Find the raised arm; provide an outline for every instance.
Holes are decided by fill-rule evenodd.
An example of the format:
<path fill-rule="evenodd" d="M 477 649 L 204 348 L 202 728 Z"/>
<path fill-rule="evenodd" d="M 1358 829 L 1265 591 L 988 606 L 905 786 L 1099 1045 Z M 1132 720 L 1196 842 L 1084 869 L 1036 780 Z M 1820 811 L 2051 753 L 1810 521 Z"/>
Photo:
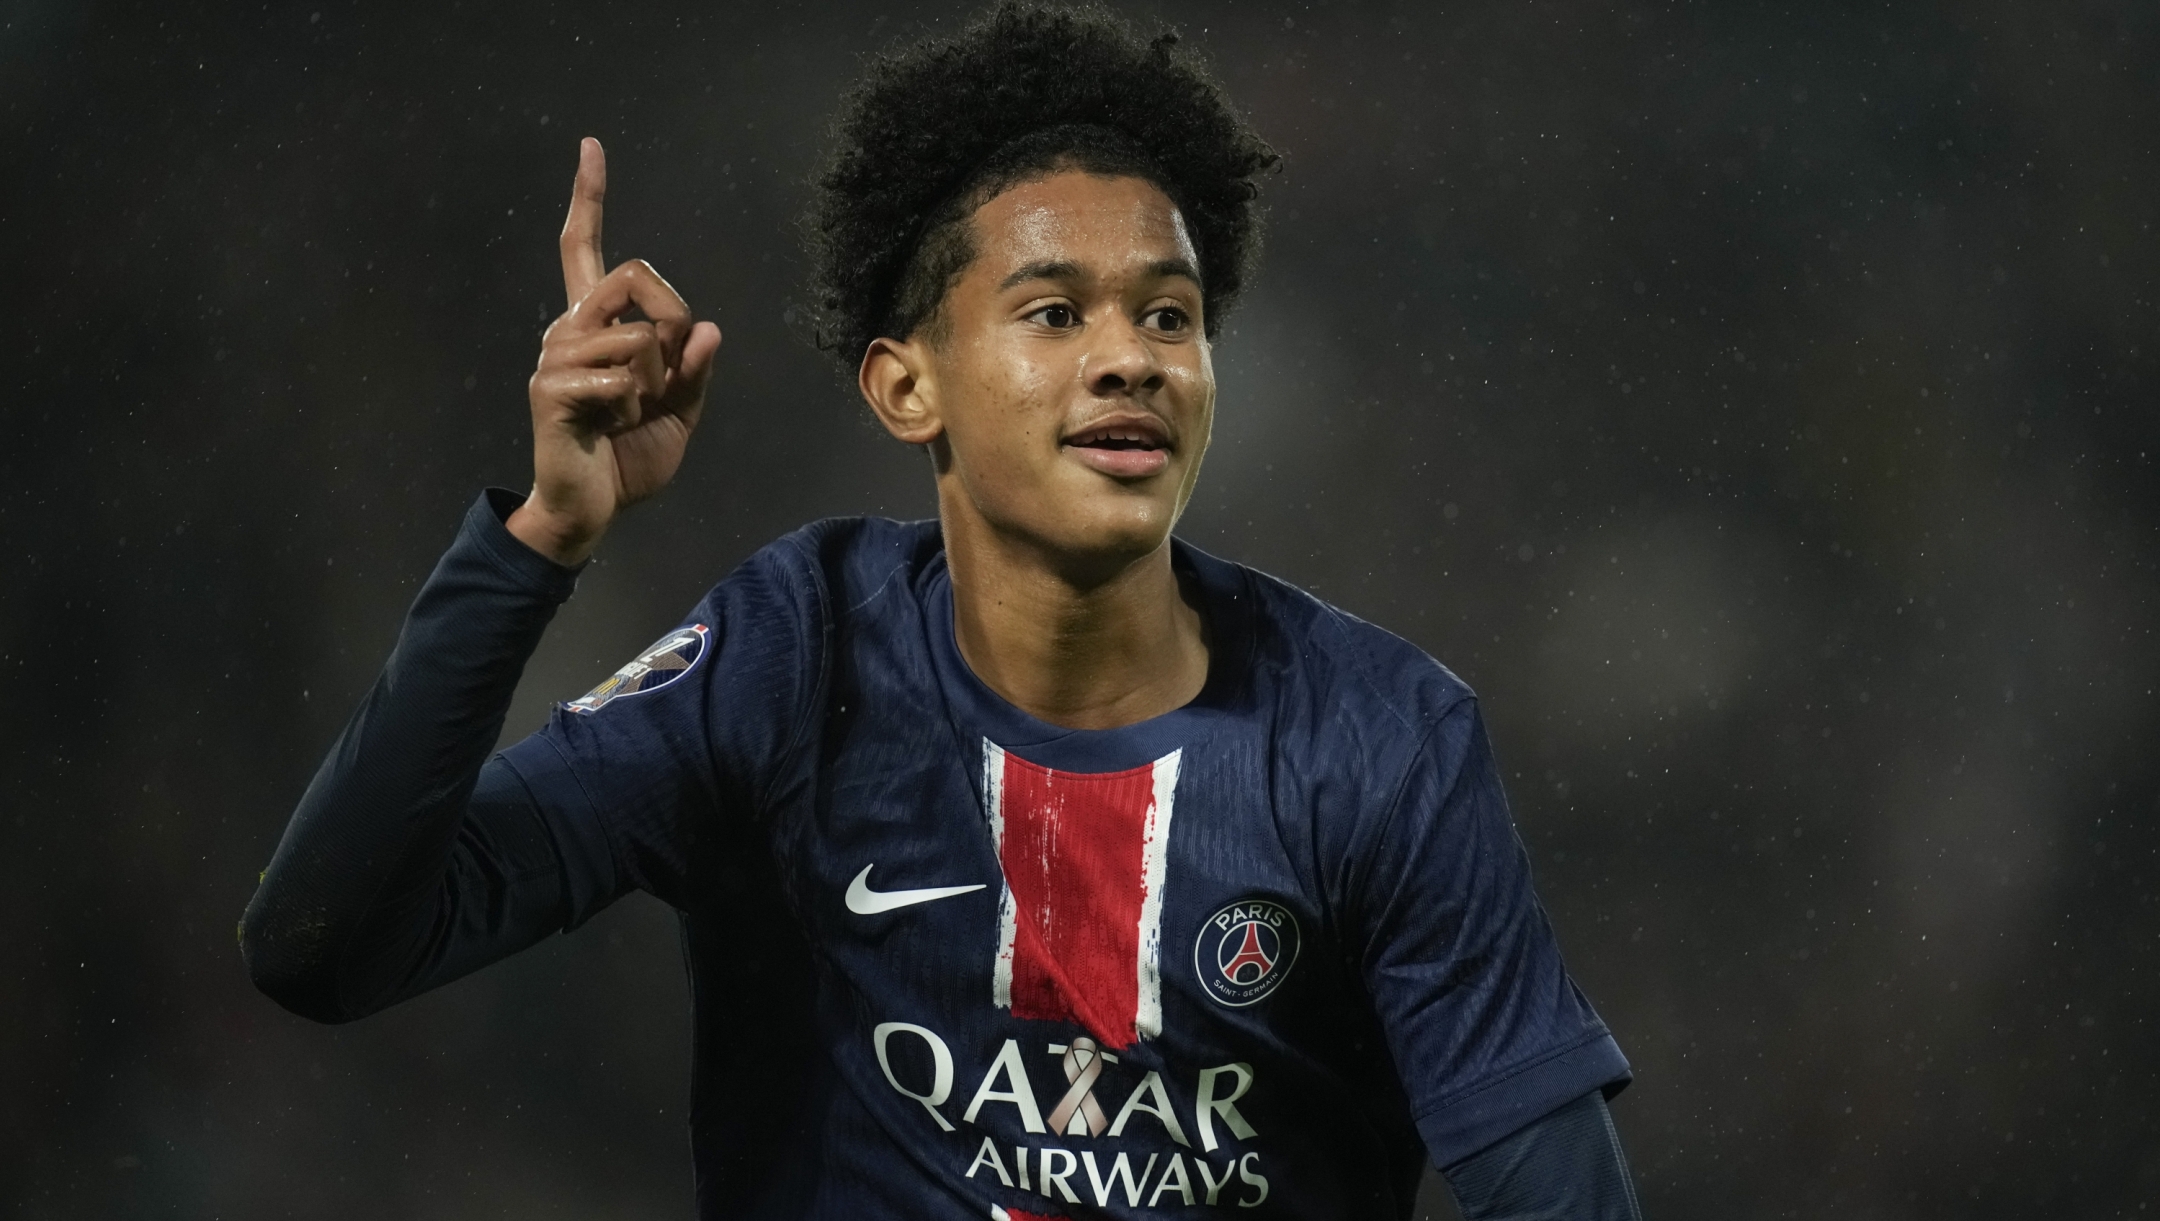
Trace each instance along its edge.
<path fill-rule="evenodd" d="M 606 170 L 598 141 L 586 140 L 561 246 L 569 309 L 549 328 L 529 394 L 535 441 L 534 484 L 529 497 L 493 491 L 473 507 L 456 541 L 418 594 L 385 669 L 339 737 L 300 802 L 240 926 L 242 951 L 257 986 L 286 1007 L 320 1021 L 346 1021 L 452 979 L 540 939 L 573 918 L 568 877 L 614 876 L 608 863 L 567 859 L 592 850 L 551 825 L 518 773 L 490 756 L 522 668 L 614 514 L 664 485 L 678 467 L 700 411 L 720 333 L 711 323 L 695 323 L 683 301 L 649 265 L 635 259 L 603 274 L 599 243 Z M 646 320 L 623 320 L 636 307 Z"/>

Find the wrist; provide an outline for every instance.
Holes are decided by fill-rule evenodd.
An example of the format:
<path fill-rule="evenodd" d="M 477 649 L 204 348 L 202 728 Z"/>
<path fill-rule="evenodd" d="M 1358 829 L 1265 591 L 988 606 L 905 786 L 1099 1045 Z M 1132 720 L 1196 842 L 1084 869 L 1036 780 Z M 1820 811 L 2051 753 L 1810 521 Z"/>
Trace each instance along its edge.
<path fill-rule="evenodd" d="M 552 562 L 564 567 L 575 568 L 591 556 L 605 530 L 605 525 L 595 528 L 546 506 L 536 494 L 529 494 L 524 503 L 514 510 L 505 521 L 505 528 L 524 545 Z"/>

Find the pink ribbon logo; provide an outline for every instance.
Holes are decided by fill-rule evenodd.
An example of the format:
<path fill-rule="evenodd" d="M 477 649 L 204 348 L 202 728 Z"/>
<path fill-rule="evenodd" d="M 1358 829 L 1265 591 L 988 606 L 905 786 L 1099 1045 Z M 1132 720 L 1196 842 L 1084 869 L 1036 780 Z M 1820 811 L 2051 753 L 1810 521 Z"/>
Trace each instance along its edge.
<path fill-rule="evenodd" d="M 1049 1116 L 1048 1127 L 1051 1132 L 1073 1135 L 1100 1135 L 1109 1124 L 1092 1092 L 1102 1072 L 1104 1062 L 1116 1063 L 1119 1057 L 1104 1051 L 1088 1036 L 1076 1036 L 1070 1045 L 1050 1044 L 1047 1051 L 1062 1056 L 1062 1068 L 1070 1087 Z"/>

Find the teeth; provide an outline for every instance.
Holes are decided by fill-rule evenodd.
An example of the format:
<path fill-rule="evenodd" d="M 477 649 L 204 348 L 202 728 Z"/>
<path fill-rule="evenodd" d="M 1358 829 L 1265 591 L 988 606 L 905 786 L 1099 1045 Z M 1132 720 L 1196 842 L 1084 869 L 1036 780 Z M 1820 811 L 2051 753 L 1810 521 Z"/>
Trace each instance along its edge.
<path fill-rule="evenodd" d="M 1089 431 L 1079 436 L 1071 443 L 1082 446 L 1106 442 L 1127 442 L 1150 446 L 1158 445 L 1159 441 L 1149 433 L 1134 429 L 1113 427 Z"/>

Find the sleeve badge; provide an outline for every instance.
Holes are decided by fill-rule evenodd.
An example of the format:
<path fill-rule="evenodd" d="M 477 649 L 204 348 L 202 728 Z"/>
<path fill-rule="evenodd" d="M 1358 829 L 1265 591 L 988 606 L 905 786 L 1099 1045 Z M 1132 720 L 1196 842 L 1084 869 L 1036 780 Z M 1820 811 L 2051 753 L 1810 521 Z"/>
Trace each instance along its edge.
<path fill-rule="evenodd" d="M 656 691 L 676 681 L 691 670 L 703 656 L 708 646 L 710 629 L 705 624 L 690 624 L 666 635 L 585 695 L 564 705 L 569 711 L 590 714 L 619 698 Z"/>

